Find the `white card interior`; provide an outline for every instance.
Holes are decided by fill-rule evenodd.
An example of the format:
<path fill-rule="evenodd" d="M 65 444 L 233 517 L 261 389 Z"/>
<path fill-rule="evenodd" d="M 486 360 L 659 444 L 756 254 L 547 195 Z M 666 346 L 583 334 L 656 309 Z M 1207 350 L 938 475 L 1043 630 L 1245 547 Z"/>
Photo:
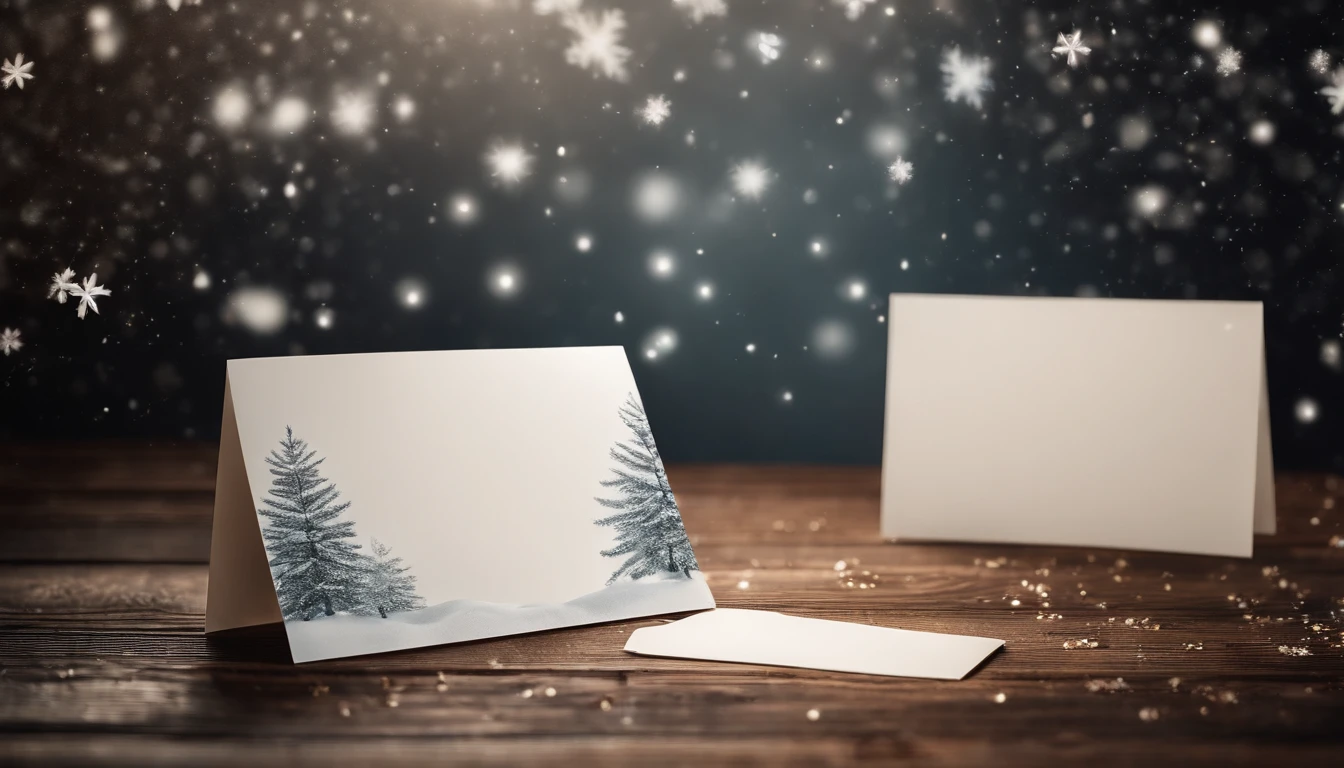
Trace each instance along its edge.
<path fill-rule="evenodd" d="M 888 361 L 882 495 L 882 534 L 888 538 L 1093 546 L 1250 557 L 1254 532 L 1275 532 L 1273 472 L 1263 346 L 1262 309 L 1259 303 L 1008 297 L 893 295 L 890 300 Z"/>
<path fill-rule="evenodd" d="M 998 639 L 924 632 L 794 616 L 773 612 L 723 608 L 701 613 L 664 625 L 640 628 L 631 634 L 624 650 L 643 655 L 804 668 L 877 675 L 954 680 L 962 679 L 1005 643 Z"/>
<path fill-rule="evenodd" d="M 295 662 L 448 643 L 713 607 L 713 599 L 695 562 L 650 432 L 639 438 L 621 409 L 642 410 L 631 371 L 621 347 L 453 351 L 232 360 L 228 364 L 206 618 L 207 632 L 283 620 Z M 285 569 L 303 579 L 313 570 L 281 563 L 272 574 L 281 528 L 257 512 L 276 500 L 277 466 L 266 462 L 274 450 L 284 454 L 288 427 L 322 463 L 315 472 L 351 505 L 332 522 L 351 521 L 354 535 L 343 539 L 371 557 L 375 539 L 409 568 L 418 605 L 386 608 L 356 594 L 377 594 L 387 603 L 388 578 L 356 578 L 334 588 L 335 577 L 312 580 L 331 595 L 320 601 L 304 597 L 313 590 L 279 592 Z M 620 471 L 636 477 L 635 493 L 658 487 L 659 533 L 681 537 L 657 553 L 641 543 L 639 560 L 620 550 L 624 535 L 615 524 L 596 522 L 626 510 L 604 506 L 598 498 L 622 500 L 627 490 L 605 484 Z M 621 464 L 612 454 L 622 444 L 635 446 L 636 464 Z M 322 483 L 303 492 L 304 504 L 316 503 Z M 647 459 L 647 477 L 638 466 Z"/>

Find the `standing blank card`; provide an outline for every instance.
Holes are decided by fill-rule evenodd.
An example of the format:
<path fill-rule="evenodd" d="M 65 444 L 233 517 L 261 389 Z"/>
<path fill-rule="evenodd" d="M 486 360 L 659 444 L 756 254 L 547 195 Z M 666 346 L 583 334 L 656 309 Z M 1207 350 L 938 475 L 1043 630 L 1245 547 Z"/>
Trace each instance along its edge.
<path fill-rule="evenodd" d="M 1244 557 L 1252 554 L 1253 532 L 1275 532 L 1273 477 L 1260 302 L 1116 300 L 1107 299 L 893 295 L 890 302 L 881 524 L 887 538 L 1094 546 Z"/>
<path fill-rule="evenodd" d="M 615 347 L 341 355 L 234 360 L 228 362 L 207 602 L 206 632 L 283 621 L 296 663 L 714 607 L 687 536 L 624 352 Z"/>

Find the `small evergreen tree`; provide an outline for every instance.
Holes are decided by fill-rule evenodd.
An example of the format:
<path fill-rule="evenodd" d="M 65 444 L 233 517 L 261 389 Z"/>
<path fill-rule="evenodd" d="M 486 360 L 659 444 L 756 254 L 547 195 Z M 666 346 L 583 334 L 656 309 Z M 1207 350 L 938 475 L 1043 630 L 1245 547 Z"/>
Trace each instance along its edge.
<path fill-rule="evenodd" d="M 359 552 L 360 546 L 348 540 L 354 538 L 353 521 L 339 519 L 350 503 L 336 503 L 340 493 L 319 474 L 318 467 L 325 459 L 314 459 L 315 451 L 310 451 L 305 441 L 294 438 L 292 429 L 288 427 L 279 452 L 273 450 L 266 460 L 274 477 L 268 498 L 258 513 L 269 521 L 262 532 L 271 556 L 270 564 L 283 617 L 287 620 L 296 619 L 308 620 L 318 612 L 329 616 L 340 610 L 354 610 L 369 576 L 369 559 Z"/>
<path fill-rule="evenodd" d="M 611 458 L 619 465 L 611 469 L 615 477 L 600 482 L 602 486 L 615 489 L 619 496 L 611 499 L 597 497 L 596 502 L 618 513 L 596 520 L 597 525 L 614 527 L 618 541 L 616 546 L 600 554 L 609 557 L 629 556 L 606 583 L 611 583 L 624 575 L 635 579 L 661 572 L 679 572 L 689 577 L 691 570 L 699 568 L 669 484 L 645 412 L 634 396 L 630 395 L 619 411 L 621 419 L 634 435 L 632 440 L 617 443 L 610 451 Z"/>
<path fill-rule="evenodd" d="M 371 548 L 373 560 L 365 594 L 362 603 L 375 609 L 382 618 L 386 618 L 389 612 L 416 610 L 424 607 L 424 600 L 416 593 L 414 576 L 408 573 L 409 568 L 401 566 L 402 558 L 391 556 L 389 547 L 376 539 L 371 539 Z"/>

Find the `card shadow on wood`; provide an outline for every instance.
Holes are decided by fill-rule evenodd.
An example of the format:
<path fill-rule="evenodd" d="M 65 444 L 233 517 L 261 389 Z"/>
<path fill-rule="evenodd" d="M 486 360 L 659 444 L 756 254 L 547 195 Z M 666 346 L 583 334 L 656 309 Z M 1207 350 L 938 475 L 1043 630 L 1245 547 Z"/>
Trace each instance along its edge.
<path fill-rule="evenodd" d="M 213 660 L 232 663 L 267 664 L 281 664 L 292 667 L 293 663 L 286 632 L 282 623 L 272 623 L 219 631 L 204 635 Z"/>

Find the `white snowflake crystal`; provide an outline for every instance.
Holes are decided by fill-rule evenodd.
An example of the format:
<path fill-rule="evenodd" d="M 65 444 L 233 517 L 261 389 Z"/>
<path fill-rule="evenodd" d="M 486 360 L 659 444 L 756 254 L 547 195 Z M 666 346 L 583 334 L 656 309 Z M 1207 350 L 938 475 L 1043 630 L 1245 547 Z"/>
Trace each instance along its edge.
<path fill-rule="evenodd" d="M 751 199 L 759 199 L 771 182 L 771 172 L 764 164 L 758 161 L 751 160 L 742 162 L 734 166 L 731 172 L 731 179 L 734 189 L 739 195 Z"/>
<path fill-rule="evenodd" d="M 1217 59 L 1216 70 L 1219 75 L 1225 76 L 1230 76 L 1240 71 L 1242 63 L 1242 53 L 1232 47 L 1228 47 L 1219 52 Z"/>
<path fill-rule="evenodd" d="M 672 0 L 674 6 L 680 9 L 694 24 L 701 24 L 705 18 L 713 16 L 723 17 L 727 15 L 727 8 L 725 0 Z"/>
<path fill-rule="evenodd" d="M 946 101 L 954 103 L 960 100 L 978 110 L 983 108 L 983 95 L 993 88 L 989 76 L 989 72 L 993 64 L 987 57 L 963 57 L 958 46 L 944 51 L 940 67 L 944 77 L 944 93 Z"/>
<path fill-rule="evenodd" d="M 856 21 L 862 15 L 868 6 L 874 4 L 877 0 L 832 0 L 834 5 L 840 6 L 844 8 L 844 14 L 847 19 L 851 21 Z"/>
<path fill-rule="evenodd" d="M 1331 59 L 1329 54 L 1325 51 L 1321 49 L 1317 49 L 1310 54 L 1308 61 L 1308 67 L 1315 73 L 1319 75 L 1325 75 L 1329 71 L 1331 64 Z"/>
<path fill-rule="evenodd" d="M 571 13 L 564 17 L 562 24 L 573 33 L 574 38 L 564 54 L 567 63 L 617 81 L 625 81 L 628 77 L 626 63 L 631 53 L 630 49 L 621 45 L 621 37 L 626 25 L 623 11 L 618 10 L 605 10 L 598 14 L 579 12 Z"/>
<path fill-rule="evenodd" d="M 515 186 L 530 175 L 534 157 L 520 144 L 497 141 L 487 150 L 484 159 L 491 176 L 507 187 Z"/>
<path fill-rule="evenodd" d="M 1090 47 L 1083 45 L 1081 39 L 1081 30 L 1076 30 L 1070 35 L 1059 33 L 1056 46 L 1051 51 L 1052 55 L 1066 55 L 1066 63 L 1071 68 L 1077 68 L 1081 57 L 1091 53 Z"/>
<path fill-rule="evenodd" d="M 1337 115 L 1344 111 L 1344 65 L 1335 70 L 1331 76 L 1331 83 L 1319 92 L 1326 97 L 1331 107 L 1331 113 Z"/>
<path fill-rule="evenodd" d="M 13 85 L 17 85 L 21 91 L 24 86 L 25 80 L 30 80 L 35 77 L 31 73 L 35 62 L 29 61 L 25 63 L 23 53 L 18 53 L 12 61 L 6 59 L 0 69 L 4 76 L 0 80 L 4 88 L 8 89 Z"/>
<path fill-rule="evenodd" d="M 20 333 L 19 329 L 4 328 L 0 335 L 0 351 L 7 357 L 13 352 L 17 352 L 23 347 L 23 343 L 20 339 Z"/>
<path fill-rule="evenodd" d="M 95 314 L 100 314 L 95 300 L 97 296 L 109 296 L 112 292 L 105 287 L 97 285 L 97 274 L 93 273 L 83 281 L 83 285 L 76 285 L 69 290 L 70 296 L 79 299 L 77 315 L 81 320 L 85 318 L 87 310 L 91 308 Z"/>
<path fill-rule="evenodd" d="M 49 286 L 48 297 L 50 299 L 54 298 L 58 303 L 64 304 L 67 300 L 68 292 L 79 286 L 71 280 L 76 276 L 73 269 L 68 268 L 60 272 L 54 274 L 51 285 Z"/>
<path fill-rule="evenodd" d="M 660 126 L 670 115 L 671 102 L 664 95 L 654 95 L 648 97 L 647 101 L 638 111 L 640 117 L 647 125 Z"/>
<path fill-rule="evenodd" d="M 890 180 L 900 185 L 904 185 L 913 178 L 913 163 L 905 160 L 900 155 L 895 160 L 888 168 L 888 176 Z"/>

